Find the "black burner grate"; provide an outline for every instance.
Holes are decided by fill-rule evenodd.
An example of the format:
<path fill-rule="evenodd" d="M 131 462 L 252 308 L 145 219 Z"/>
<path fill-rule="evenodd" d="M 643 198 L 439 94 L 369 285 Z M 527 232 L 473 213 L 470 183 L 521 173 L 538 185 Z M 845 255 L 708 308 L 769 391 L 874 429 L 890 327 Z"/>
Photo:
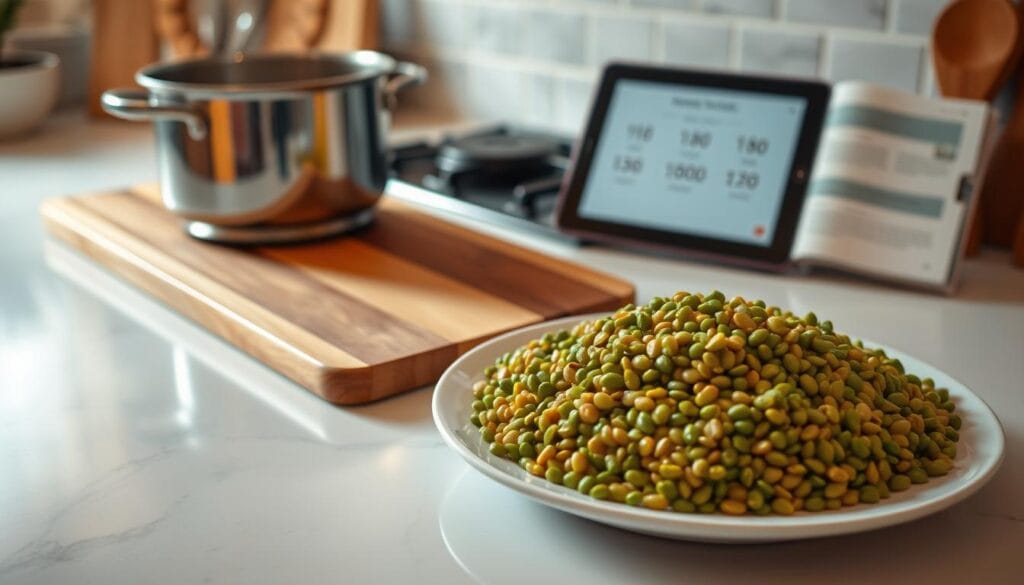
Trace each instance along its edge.
<path fill-rule="evenodd" d="M 419 142 L 397 146 L 392 151 L 392 177 L 458 202 L 455 206 L 474 216 L 501 221 L 509 219 L 553 232 L 555 200 L 568 164 L 572 141 L 560 136 L 503 125 L 458 135 L 449 135 L 437 143 Z M 490 213 L 473 213 L 482 208 Z M 448 201 L 445 208 L 453 208 L 452 202 Z"/>

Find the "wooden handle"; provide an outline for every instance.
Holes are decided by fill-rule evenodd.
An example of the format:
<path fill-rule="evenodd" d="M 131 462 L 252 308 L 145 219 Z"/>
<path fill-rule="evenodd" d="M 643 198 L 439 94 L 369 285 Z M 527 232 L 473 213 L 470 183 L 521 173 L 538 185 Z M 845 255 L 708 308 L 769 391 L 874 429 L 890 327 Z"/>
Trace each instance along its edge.
<path fill-rule="evenodd" d="M 1015 240 L 1013 250 L 1013 261 L 1016 266 L 1024 268 L 1024 212 L 1022 212 L 1017 222 Z"/>
<path fill-rule="evenodd" d="M 1018 57 L 1010 71 L 1016 70 L 1018 76 L 1015 100 L 1009 117 L 993 153 L 984 182 L 983 189 L 978 205 L 978 215 L 983 219 L 976 229 L 983 232 L 985 242 L 999 247 L 1009 247 L 1013 244 L 1016 221 L 1021 212 L 1023 200 L 1019 191 L 1019 186 L 1024 177 L 1019 158 L 1024 155 L 1024 71 L 1020 69 L 1021 62 Z M 1020 20 L 1024 9 L 1019 8 L 1015 11 Z M 978 233 L 979 247 L 982 233 Z"/>
<path fill-rule="evenodd" d="M 176 58 L 185 58 L 203 55 L 207 50 L 201 42 L 191 21 L 187 0 L 155 0 L 155 25 L 162 39 L 168 43 L 172 56 Z"/>
<path fill-rule="evenodd" d="M 966 257 L 972 257 L 977 256 L 980 252 L 984 237 L 984 231 L 983 210 L 981 206 L 981 200 L 976 205 L 975 214 L 971 221 L 970 225 L 967 229 L 967 243 L 965 253 Z"/>
<path fill-rule="evenodd" d="M 362 49 L 376 49 L 378 42 L 378 29 L 379 8 L 377 0 L 331 0 L 326 15 L 323 33 L 317 45 L 319 49 L 330 51 L 348 51 Z"/>
<path fill-rule="evenodd" d="M 1024 182 L 1024 168 L 1021 164 L 1021 158 L 1024 154 L 1024 71 L 1019 71 L 1016 99 L 1010 116 L 990 165 L 982 197 L 984 204 L 983 213 L 985 220 L 985 238 L 988 243 L 1003 247 L 1013 246 L 1017 219 L 1024 210 L 1024 195 L 1021 191 L 1021 186 Z"/>
<path fill-rule="evenodd" d="M 327 0 L 279 0 L 272 2 L 267 12 L 267 34 L 263 49 L 269 51 L 283 52 L 307 50 L 316 45 L 324 29 L 325 16 L 328 8 Z"/>

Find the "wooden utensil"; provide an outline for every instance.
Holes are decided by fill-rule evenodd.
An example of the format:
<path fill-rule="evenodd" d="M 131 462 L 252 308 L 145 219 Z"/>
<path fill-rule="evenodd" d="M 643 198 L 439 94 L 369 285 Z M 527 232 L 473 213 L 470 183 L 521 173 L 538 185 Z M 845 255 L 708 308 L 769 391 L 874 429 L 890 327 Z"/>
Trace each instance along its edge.
<path fill-rule="evenodd" d="M 984 212 L 986 241 L 999 246 L 1015 247 L 1015 235 L 1024 215 L 1024 155 L 1024 71 L 1018 67 L 1015 103 L 998 147 L 993 156 L 983 188 L 982 199 L 985 203 Z M 1018 14 L 1024 24 L 1024 6 L 1018 5 Z"/>
<path fill-rule="evenodd" d="M 375 49 L 378 44 L 379 1 L 375 0 L 332 0 L 327 12 L 323 33 L 317 46 L 320 50 L 335 51 L 348 51 L 360 49 Z"/>
<path fill-rule="evenodd" d="M 271 0 L 263 15 L 265 19 L 265 39 L 259 50 L 284 52 L 291 51 L 304 51 L 316 46 L 322 34 L 329 5 L 328 0 Z M 192 17 L 189 0 L 157 0 L 156 25 L 161 37 L 167 42 L 175 58 L 195 57 L 207 54 L 212 50 L 207 43 L 201 40 Z M 348 0 L 337 0 L 344 3 Z"/>
<path fill-rule="evenodd" d="M 991 101 L 1019 60 L 1022 46 L 1021 21 L 1017 8 L 1008 0 L 956 0 L 945 8 L 936 21 L 932 37 L 932 53 L 936 77 L 942 94 L 949 97 Z M 979 251 L 982 239 L 985 198 L 981 195 L 975 205 L 974 221 L 969 231 L 967 253 L 972 256 Z"/>
<path fill-rule="evenodd" d="M 985 238 L 987 242 L 1003 247 L 1013 247 L 1016 229 L 1024 209 L 1024 72 L 1018 83 L 1014 106 L 1009 120 L 992 156 L 982 188 L 982 194 Z"/>
<path fill-rule="evenodd" d="M 117 87 L 135 86 L 134 75 L 138 69 L 157 60 L 159 55 L 159 43 L 153 27 L 153 6 L 149 1 L 129 0 L 93 0 L 93 26 L 88 108 L 91 115 L 107 117 L 100 105 L 100 96 L 105 90 Z"/>
<path fill-rule="evenodd" d="M 184 234 L 178 218 L 163 207 L 153 186 L 45 202 L 42 213 L 49 231 L 164 303 L 327 400 L 341 405 L 368 401 L 433 382 L 457 356 L 486 339 L 512 329 L 566 315 L 613 309 L 634 300 L 634 286 L 619 278 L 517 246 L 436 218 L 385 196 L 374 224 L 351 236 L 303 245 L 236 248 L 199 242 Z"/>
<path fill-rule="evenodd" d="M 279 52 L 304 51 L 316 46 L 322 33 L 329 4 L 328 0 L 272 0 L 267 15 L 267 35 L 262 50 Z"/>
<path fill-rule="evenodd" d="M 268 35 L 264 49 L 271 51 L 304 50 L 312 47 L 326 51 L 347 51 L 376 48 L 378 40 L 378 17 L 379 9 L 377 0 L 327 0 L 316 7 L 314 0 L 306 0 L 306 8 L 279 0 L 271 4 L 268 25 Z M 306 39 L 300 38 L 299 34 L 307 34 Z M 316 12 L 316 20 L 310 19 Z"/>
<path fill-rule="evenodd" d="M 1015 266 L 1024 267 L 1024 212 L 1023 210 L 1018 219 L 1015 240 L 1013 248 L 1013 259 Z"/>

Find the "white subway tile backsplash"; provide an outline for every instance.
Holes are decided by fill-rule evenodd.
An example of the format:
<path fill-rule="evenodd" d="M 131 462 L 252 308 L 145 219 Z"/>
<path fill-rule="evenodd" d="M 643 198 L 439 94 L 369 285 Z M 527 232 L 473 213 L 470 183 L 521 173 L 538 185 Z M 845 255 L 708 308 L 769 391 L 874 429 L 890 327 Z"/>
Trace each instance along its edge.
<path fill-rule="evenodd" d="M 463 4 L 442 0 L 420 0 L 413 9 L 413 11 L 419 10 L 418 40 L 422 43 L 449 48 L 460 48 L 464 46 L 466 29 L 465 24 L 465 12 Z"/>
<path fill-rule="evenodd" d="M 526 95 L 524 99 L 524 105 L 523 122 L 534 127 L 543 128 L 552 126 L 557 124 L 556 79 L 550 76 L 541 74 L 530 74 L 525 81 Z"/>
<path fill-rule="evenodd" d="M 806 23 L 834 25 L 844 27 L 883 30 L 887 6 L 887 0 L 786 0 L 785 18 L 792 21 Z"/>
<path fill-rule="evenodd" d="M 466 72 L 467 94 L 468 105 L 477 119 L 497 121 L 522 118 L 523 89 L 522 74 L 518 71 L 493 65 L 469 65 Z"/>
<path fill-rule="evenodd" d="M 703 0 L 702 9 L 706 12 L 712 14 L 719 14 L 740 15 L 764 18 L 769 18 L 773 17 L 775 8 L 775 0 Z"/>
<path fill-rule="evenodd" d="M 948 4 L 948 0 L 898 0 L 894 10 L 894 29 L 898 32 L 919 35 L 929 35 L 936 18 L 944 7 Z"/>
<path fill-rule="evenodd" d="M 590 64 L 602 67 L 609 61 L 616 60 L 639 61 L 650 61 L 652 56 L 653 23 L 648 17 L 613 16 L 597 16 L 594 20 L 594 31 Z"/>
<path fill-rule="evenodd" d="M 729 67 L 731 28 L 726 24 L 687 20 L 666 20 L 663 24 L 663 51 L 665 63 L 714 69 L 723 69 Z"/>
<path fill-rule="evenodd" d="M 586 81 L 573 79 L 563 79 L 558 92 L 557 117 L 555 123 L 556 129 L 567 132 L 576 133 L 581 131 L 585 123 L 585 119 L 590 107 L 592 97 L 597 83 L 591 80 Z"/>
<path fill-rule="evenodd" d="M 586 51 L 586 16 L 581 12 L 562 10 L 531 9 L 524 11 L 524 22 L 526 28 L 524 54 L 529 57 L 573 64 L 584 64 Z"/>
<path fill-rule="evenodd" d="M 855 79 L 868 81 L 912 92 L 917 91 L 923 52 L 923 46 L 914 44 L 867 41 L 856 39 L 835 38 L 831 40 L 828 77 L 834 81 Z"/>
<path fill-rule="evenodd" d="M 922 60 L 923 62 L 920 88 L 919 92 L 924 95 L 934 97 L 942 95 L 938 87 L 934 69 L 934 65 L 930 51 L 926 51 Z"/>
<path fill-rule="evenodd" d="M 819 35 L 811 33 L 770 29 L 755 28 L 742 30 L 740 40 L 740 68 L 746 71 L 781 75 L 786 76 L 813 77 L 817 75 L 820 55 L 821 40 Z"/>
<path fill-rule="evenodd" d="M 521 53 L 523 37 L 522 11 L 517 7 L 498 5 L 489 3 L 467 7 L 466 25 L 467 29 L 467 46 L 486 52 L 509 54 Z"/>
<path fill-rule="evenodd" d="M 439 99 L 445 101 L 448 109 L 455 110 L 468 108 L 468 91 L 467 86 L 468 68 L 464 63 L 443 59 L 438 60 L 440 78 L 437 81 L 439 91 L 434 95 Z"/>

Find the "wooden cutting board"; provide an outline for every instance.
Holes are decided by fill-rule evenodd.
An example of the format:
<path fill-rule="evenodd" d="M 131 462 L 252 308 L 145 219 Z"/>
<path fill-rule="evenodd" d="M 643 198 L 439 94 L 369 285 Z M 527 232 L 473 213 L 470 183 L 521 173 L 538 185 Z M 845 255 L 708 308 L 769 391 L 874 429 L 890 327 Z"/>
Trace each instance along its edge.
<path fill-rule="evenodd" d="M 623 280 L 535 252 L 444 221 L 387 197 L 381 201 L 376 222 L 359 234 L 307 245 L 239 248 L 200 242 L 183 233 L 178 218 L 161 207 L 155 186 L 49 200 L 41 208 L 48 231 L 194 321 L 323 398 L 338 405 L 362 403 L 432 383 L 456 357 L 482 341 L 509 330 L 561 316 L 616 308 L 634 300 L 634 287 Z"/>

